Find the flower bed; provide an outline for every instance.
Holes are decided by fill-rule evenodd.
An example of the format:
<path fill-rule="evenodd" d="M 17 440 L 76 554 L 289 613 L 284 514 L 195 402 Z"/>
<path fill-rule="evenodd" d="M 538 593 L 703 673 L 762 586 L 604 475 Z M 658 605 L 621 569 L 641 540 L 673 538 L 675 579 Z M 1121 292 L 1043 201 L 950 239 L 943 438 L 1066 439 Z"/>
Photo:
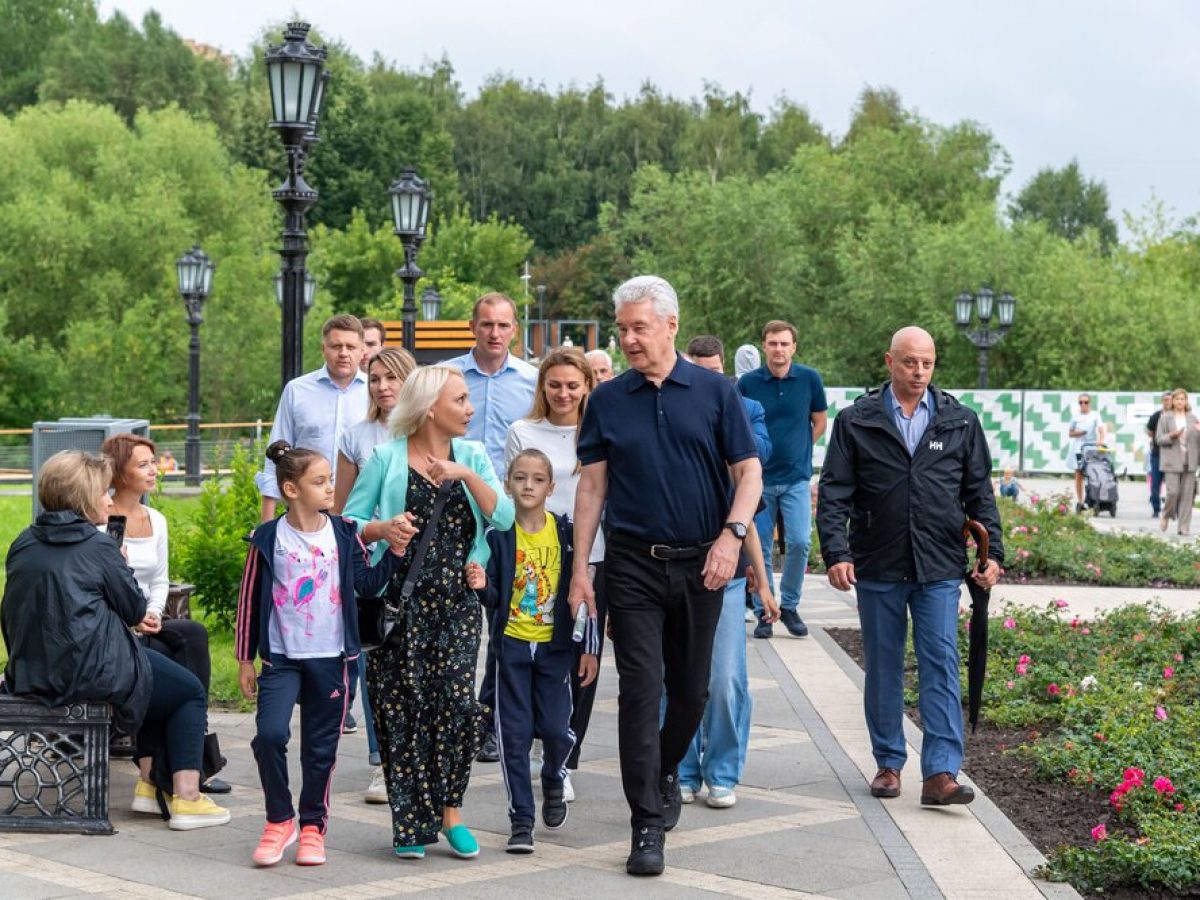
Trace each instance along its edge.
<path fill-rule="evenodd" d="M 1200 613 L 1177 617 L 1154 604 L 1127 606 L 1086 623 L 1073 616 L 1063 600 L 1040 612 L 1007 607 L 990 628 L 989 666 L 982 716 L 999 726 L 1052 725 L 1051 729 L 1017 751 L 1032 757 L 1038 777 L 1051 782 L 1068 783 L 1108 798 L 1106 814 L 1084 825 L 1091 838 L 1084 846 L 1064 846 L 1052 855 L 1043 875 L 1072 883 L 1084 893 L 1121 887 L 1200 893 L 1200 669 Z M 962 648 L 965 660 L 967 615 L 963 615 Z"/>
<path fill-rule="evenodd" d="M 1009 582 L 1040 581 L 1091 583 L 1103 585 L 1162 587 L 1200 587 L 1200 550 L 1191 543 L 1176 544 L 1147 535 L 1102 533 L 1091 526 L 1083 517 L 1072 512 L 1071 501 L 1064 495 L 1045 498 L 1032 496 L 1029 506 L 1004 499 L 999 500 L 1004 530 L 1006 559 L 1004 579 Z"/>

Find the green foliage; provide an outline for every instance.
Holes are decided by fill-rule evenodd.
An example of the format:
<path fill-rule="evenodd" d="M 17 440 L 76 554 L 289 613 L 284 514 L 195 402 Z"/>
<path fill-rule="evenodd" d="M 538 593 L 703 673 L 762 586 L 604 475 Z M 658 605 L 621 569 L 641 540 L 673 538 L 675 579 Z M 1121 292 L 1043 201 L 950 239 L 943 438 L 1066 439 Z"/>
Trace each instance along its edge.
<path fill-rule="evenodd" d="M 245 538 L 259 524 L 261 500 L 255 481 L 261 455 L 257 446 L 252 452 L 239 446 L 234 452 L 228 464 L 230 478 L 213 478 L 203 482 L 199 510 L 187 526 L 172 532 L 172 553 L 178 564 L 178 576 L 196 586 L 196 596 L 208 615 L 209 623 L 221 629 L 232 629 L 236 616 L 237 598 L 248 547 Z"/>
<path fill-rule="evenodd" d="M 1080 516 L 1073 513 L 1073 501 L 1066 495 L 1047 497 L 1031 497 L 1029 506 L 1003 498 L 999 500 L 1002 518 L 1005 524 L 1006 579 L 1023 582 L 1030 579 L 1148 587 L 1194 587 L 1200 584 L 1200 550 L 1190 544 L 1173 544 L 1145 535 L 1100 532 L 1092 527 Z"/>
<path fill-rule="evenodd" d="M 1069 880 L 1082 891 L 1093 892 L 1120 887 L 1194 892 L 1200 885 L 1200 861 L 1194 852 L 1200 837 L 1200 778 L 1195 736 L 1200 730 L 1200 667 L 1200 615 L 1175 616 L 1156 604 L 1126 606 L 1084 623 L 1061 600 L 1042 612 L 1008 608 L 992 623 L 984 704 L 985 716 L 1000 725 L 1021 726 L 1052 722 L 1053 730 L 1022 750 L 1035 760 L 1037 776 L 1048 781 L 1067 781 L 1108 798 L 1111 812 L 1101 820 L 1105 836 L 1094 836 L 1092 845 L 1065 848 L 1054 854 L 1044 873 L 1055 880 Z M 960 640 L 965 654 L 965 629 Z"/>
<path fill-rule="evenodd" d="M 1070 240 L 1081 239 L 1089 228 L 1095 231 L 1102 247 L 1107 251 L 1117 244 L 1117 226 L 1110 217 L 1107 190 L 1102 182 L 1084 179 L 1076 160 L 1072 161 L 1060 171 L 1049 168 L 1041 169 L 1021 191 L 1016 200 L 1008 209 L 1013 221 L 1035 221 L 1043 223 L 1052 232 Z"/>
<path fill-rule="evenodd" d="M 10 114 L 37 101 L 39 84 L 43 81 L 46 52 L 58 36 L 71 31 L 81 23 L 93 20 L 96 14 L 94 3 L 89 0 L 0 0 L 0 60 L 4 60 L 0 80 L 0 112 Z"/>

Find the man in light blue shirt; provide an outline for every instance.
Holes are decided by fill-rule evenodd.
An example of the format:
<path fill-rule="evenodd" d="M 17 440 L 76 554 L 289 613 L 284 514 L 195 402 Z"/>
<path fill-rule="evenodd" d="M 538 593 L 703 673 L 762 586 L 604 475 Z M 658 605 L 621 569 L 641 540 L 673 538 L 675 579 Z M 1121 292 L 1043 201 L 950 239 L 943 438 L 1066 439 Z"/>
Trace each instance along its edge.
<path fill-rule="evenodd" d="M 474 305 L 470 327 L 476 341 L 475 348 L 463 355 L 442 363 L 462 370 L 475 412 L 465 437 L 483 442 L 498 477 L 504 479 L 504 451 L 508 428 L 515 421 L 530 415 L 538 373 L 536 368 L 511 354 L 509 349 L 517 330 L 517 310 L 514 302 L 504 294 L 488 293 L 479 298 Z"/>
<path fill-rule="evenodd" d="M 359 319 L 351 315 L 336 315 L 326 321 L 322 329 L 322 353 L 326 363 L 319 369 L 296 378 L 286 385 L 281 396 L 270 434 L 270 442 L 285 440 L 294 446 L 319 451 L 334 465 L 338 439 L 343 431 L 366 419 L 368 404 L 367 378 L 359 366 L 363 351 L 363 330 Z M 274 519 L 279 495 L 274 464 L 268 460 L 255 479 L 262 498 L 262 522 Z"/>
<path fill-rule="evenodd" d="M 896 400 L 889 381 L 883 388 L 883 401 L 904 441 L 910 456 L 914 455 L 918 445 L 927 428 L 933 414 L 933 399 L 928 389 L 924 392 L 910 416 L 905 415 L 903 409 Z"/>

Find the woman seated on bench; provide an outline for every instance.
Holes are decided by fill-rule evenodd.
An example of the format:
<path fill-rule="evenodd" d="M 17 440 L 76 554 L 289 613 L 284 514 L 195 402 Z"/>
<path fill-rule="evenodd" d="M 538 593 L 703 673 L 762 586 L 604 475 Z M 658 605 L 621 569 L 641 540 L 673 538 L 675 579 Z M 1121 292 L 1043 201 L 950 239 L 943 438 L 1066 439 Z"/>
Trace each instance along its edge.
<path fill-rule="evenodd" d="M 41 469 L 36 490 L 44 512 L 14 540 L 7 558 L 7 581 L 0 613 L 0 626 L 9 656 L 4 683 L 11 694 L 36 697 L 49 706 L 85 701 L 106 701 L 114 706 L 114 724 L 126 734 L 138 734 L 136 753 L 141 773 L 134 795 L 133 810 L 158 814 L 155 791 L 149 782 L 153 752 L 164 752 L 172 775 L 171 830 L 187 830 L 228 823 L 231 814 L 198 791 L 207 709 L 204 688 L 193 674 L 161 654 L 143 649 L 131 630 L 146 616 L 146 601 L 117 543 L 95 526 L 106 524 L 112 505 L 108 492 L 112 466 L 106 458 L 68 449 L 52 456 Z"/>
<path fill-rule="evenodd" d="M 108 438 L 100 450 L 110 461 L 112 468 L 112 514 L 126 517 L 125 544 L 126 559 L 147 602 L 146 616 L 134 629 L 145 646 L 167 656 L 194 674 L 200 680 L 207 698 L 211 679 L 211 662 L 208 633 L 203 623 L 192 619 L 164 619 L 163 615 L 169 594 L 167 521 L 160 512 L 142 503 L 141 497 L 154 491 L 158 476 L 155 444 L 147 438 L 130 433 L 121 433 Z M 217 777 L 200 787 L 204 793 L 229 793 L 230 785 Z"/>

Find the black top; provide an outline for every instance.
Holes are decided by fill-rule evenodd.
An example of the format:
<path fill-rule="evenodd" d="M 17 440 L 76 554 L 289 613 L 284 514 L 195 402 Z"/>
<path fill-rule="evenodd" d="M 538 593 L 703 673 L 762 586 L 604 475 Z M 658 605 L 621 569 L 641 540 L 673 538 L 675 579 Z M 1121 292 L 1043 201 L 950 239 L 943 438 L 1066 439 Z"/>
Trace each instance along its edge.
<path fill-rule="evenodd" d="M 836 417 L 820 480 L 817 523 L 823 559 L 828 567 L 841 562 L 854 562 L 857 578 L 891 582 L 914 581 L 922 583 L 962 578 L 968 561 L 962 527 L 968 517 L 980 522 L 989 530 L 989 556 L 1002 563 L 1004 555 L 1000 522 L 991 481 L 991 456 L 977 415 L 954 398 L 932 386 L 928 389 L 935 404 L 934 416 L 911 457 L 878 389 L 863 395 Z"/>
<path fill-rule="evenodd" d="M 644 541 L 683 545 L 712 541 L 718 537 L 729 512 L 733 489 L 727 466 L 759 455 L 740 395 L 726 376 L 696 366 L 680 357 L 659 388 L 634 369 L 598 387 L 590 397 L 580 430 L 577 453 L 582 465 L 607 462 L 607 486 L 606 528 Z"/>
<path fill-rule="evenodd" d="M 1160 408 L 1150 415 L 1146 427 L 1152 436 L 1157 432 L 1157 427 L 1163 411 Z M 1159 447 L 1157 441 L 1152 437 L 1150 447 L 1150 455 L 1154 457 L 1159 457 Z"/>

